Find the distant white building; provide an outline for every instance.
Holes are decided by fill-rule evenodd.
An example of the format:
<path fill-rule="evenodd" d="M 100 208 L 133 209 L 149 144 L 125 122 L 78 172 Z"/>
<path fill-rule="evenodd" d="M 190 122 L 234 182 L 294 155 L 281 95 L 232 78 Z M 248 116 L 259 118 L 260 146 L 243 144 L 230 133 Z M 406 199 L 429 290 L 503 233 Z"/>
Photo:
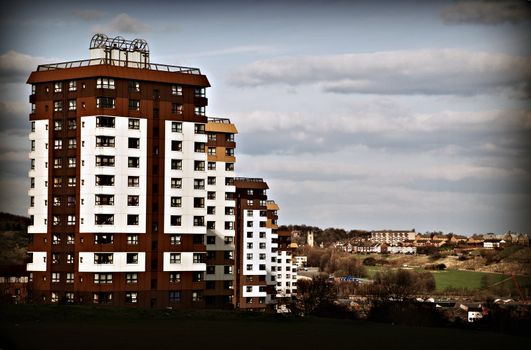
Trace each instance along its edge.
<path fill-rule="evenodd" d="M 417 248 L 413 246 L 388 246 L 387 248 L 387 252 L 393 254 L 416 254 Z"/>
<path fill-rule="evenodd" d="M 295 261 L 295 264 L 298 268 L 306 266 L 307 262 L 307 256 L 296 256 L 294 257 Z"/>
<path fill-rule="evenodd" d="M 414 229 L 410 231 L 404 230 L 389 230 L 371 231 L 371 235 L 370 240 L 376 243 L 385 243 L 389 245 L 396 245 L 401 242 L 408 241 L 415 241 L 416 233 Z"/>

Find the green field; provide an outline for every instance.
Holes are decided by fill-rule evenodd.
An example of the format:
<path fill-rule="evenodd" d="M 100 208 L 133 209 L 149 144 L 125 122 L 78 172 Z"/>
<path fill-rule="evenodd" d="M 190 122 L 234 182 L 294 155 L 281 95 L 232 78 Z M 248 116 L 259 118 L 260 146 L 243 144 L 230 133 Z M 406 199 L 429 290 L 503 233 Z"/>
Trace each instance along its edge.
<path fill-rule="evenodd" d="M 245 313 L 233 311 L 181 311 L 126 309 L 85 306 L 63 306 L 12 305 L 0 307 L 0 349 L 108 349 L 112 348 L 131 349 L 181 349 L 187 347 L 195 349 L 293 349 L 306 348 L 313 349 L 339 347 L 346 349 L 364 347 L 393 348 L 398 344 L 407 344 L 407 349 L 433 349 L 506 348 L 517 349 L 524 348 L 530 339 L 503 334 L 472 330 L 402 326 L 364 321 L 317 318 L 299 318 L 257 313 Z"/>
<path fill-rule="evenodd" d="M 448 288 L 455 288 L 480 289 L 485 286 L 503 286 L 511 289 L 515 287 L 510 275 L 470 271 L 455 270 L 449 269 L 450 270 L 438 271 L 429 271 L 434 275 L 437 291 L 443 291 Z M 377 266 L 367 267 L 369 278 L 373 278 L 375 274 L 385 268 Z M 517 277 L 519 283 L 522 287 L 529 284 L 529 279 L 521 276 Z M 425 271 L 421 269 L 418 271 Z"/>

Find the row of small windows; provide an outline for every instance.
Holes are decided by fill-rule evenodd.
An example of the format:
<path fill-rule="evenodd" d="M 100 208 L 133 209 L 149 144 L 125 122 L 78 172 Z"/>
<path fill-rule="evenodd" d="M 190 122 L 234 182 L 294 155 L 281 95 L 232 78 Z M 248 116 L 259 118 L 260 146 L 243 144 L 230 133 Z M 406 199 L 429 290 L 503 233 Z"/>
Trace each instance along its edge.
<path fill-rule="evenodd" d="M 116 89 L 115 79 L 106 77 L 100 77 L 96 79 L 96 88 L 101 89 L 108 89 L 112 90 Z M 77 81 L 73 80 L 65 84 L 62 82 L 54 82 L 53 89 L 54 93 L 59 93 L 63 91 L 64 85 L 66 85 L 69 91 L 77 91 Z M 131 92 L 140 92 L 140 82 L 136 81 L 128 81 L 128 90 Z M 171 85 L 170 90 L 172 95 L 183 96 L 183 87 L 180 85 Z M 199 97 L 206 97 L 206 88 L 194 88 L 194 96 Z M 36 94 L 36 85 L 32 85 L 32 94 Z M 49 93 L 49 87 L 47 85 L 44 92 Z M 85 83 L 81 84 L 82 89 L 85 89 L 86 87 Z"/>

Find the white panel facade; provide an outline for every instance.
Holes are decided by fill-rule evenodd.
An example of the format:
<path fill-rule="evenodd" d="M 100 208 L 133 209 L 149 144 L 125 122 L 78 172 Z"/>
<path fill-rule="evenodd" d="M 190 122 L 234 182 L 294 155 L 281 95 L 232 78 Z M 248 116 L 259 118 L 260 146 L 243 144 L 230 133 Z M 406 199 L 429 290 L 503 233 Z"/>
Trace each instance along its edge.
<path fill-rule="evenodd" d="M 33 225 L 28 226 L 28 233 L 32 234 L 47 233 L 48 199 L 48 187 L 50 184 L 48 176 L 48 161 L 49 135 L 48 127 L 50 123 L 46 120 L 37 120 L 32 122 L 34 129 L 29 135 L 30 142 L 34 143 L 33 148 L 29 155 L 30 160 L 32 164 L 28 174 L 31 184 L 28 195 L 33 198 L 33 206 L 28 209 L 28 214 L 33 217 Z"/>
<path fill-rule="evenodd" d="M 81 272 L 145 272 L 145 260 L 146 252 L 108 252 L 113 254 L 112 263 L 106 264 L 97 264 L 95 261 L 95 254 L 104 253 L 108 253 L 106 252 L 79 252 L 79 260 L 78 271 Z M 133 253 L 138 254 L 138 259 L 136 263 L 127 263 L 127 254 Z"/>
<path fill-rule="evenodd" d="M 205 280 L 210 281 L 218 280 L 231 281 L 234 279 L 233 269 L 233 265 L 228 266 L 229 268 L 229 272 L 231 273 L 225 273 L 225 266 L 227 265 L 214 265 L 215 269 L 213 275 L 212 273 L 208 274 L 209 273 L 205 274 Z"/>
<path fill-rule="evenodd" d="M 276 291 L 277 289 L 277 297 L 291 297 L 293 289 L 296 289 L 297 272 L 297 268 L 295 262 L 291 259 L 293 258 L 291 252 L 287 251 L 279 251 L 277 258 L 277 276 L 276 280 L 277 284 Z"/>
<path fill-rule="evenodd" d="M 163 255 L 163 271 L 167 272 L 180 271 L 198 271 L 202 272 L 206 271 L 206 263 L 194 263 L 193 257 L 194 253 L 192 252 L 179 252 L 180 256 L 180 262 L 176 263 L 171 263 L 171 255 L 176 253 L 164 252 Z"/>
<path fill-rule="evenodd" d="M 248 285 L 243 285 L 243 289 L 242 293 L 243 297 L 266 297 L 268 293 L 264 290 L 265 291 L 260 291 L 260 288 L 264 289 L 264 287 L 264 286 L 255 285 L 251 285 L 247 286 Z"/>
<path fill-rule="evenodd" d="M 207 170 L 207 177 L 215 177 L 215 184 L 207 184 L 207 192 L 215 192 L 215 199 L 206 199 L 206 207 L 215 207 L 215 213 L 206 216 L 206 221 L 215 222 L 215 229 L 207 229 L 207 236 L 215 236 L 215 243 L 207 245 L 209 250 L 234 250 L 234 243 L 227 244 L 224 237 L 235 237 L 235 210 L 236 205 L 235 200 L 228 200 L 224 197 L 226 193 L 234 193 L 236 190 L 234 185 L 227 185 L 226 180 L 228 178 L 234 179 L 234 171 L 227 171 L 225 167 L 226 162 L 215 162 L 217 167 L 213 170 Z M 227 213 L 225 208 L 233 208 L 233 213 Z"/>
<path fill-rule="evenodd" d="M 32 254 L 33 260 L 32 258 L 32 262 L 27 264 L 27 271 L 38 271 L 42 272 L 47 270 L 47 252 L 39 252 L 35 251 L 37 252 L 29 252 L 27 253 Z"/>
<path fill-rule="evenodd" d="M 165 157 L 164 161 L 165 165 L 164 206 L 165 210 L 164 221 L 164 232 L 172 234 L 174 233 L 189 234 L 206 234 L 206 220 L 200 225 L 194 225 L 194 217 L 201 217 L 204 219 L 206 215 L 206 205 L 202 208 L 194 208 L 194 198 L 201 198 L 206 199 L 206 187 L 198 189 L 194 188 L 195 184 L 195 180 L 201 181 L 206 186 L 206 176 L 207 157 L 205 152 L 195 152 L 195 143 L 206 143 L 207 139 L 207 134 L 195 134 L 195 123 L 187 122 L 179 122 L 181 126 L 180 131 L 172 131 L 172 121 L 166 121 L 165 128 Z M 177 197 L 181 198 L 181 207 L 171 207 L 171 197 Z M 172 151 L 172 141 L 177 141 L 182 142 L 180 151 Z M 204 162 L 204 170 L 200 171 L 195 170 L 195 161 L 200 161 Z M 180 188 L 172 188 L 171 183 L 172 179 L 180 179 L 181 184 Z M 172 226 L 171 216 L 180 217 L 180 223 Z M 180 161 L 181 169 L 172 169 L 172 161 Z"/>
<path fill-rule="evenodd" d="M 267 275 L 268 285 L 271 281 L 270 276 L 275 273 L 275 269 L 276 253 L 272 252 L 273 245 L 277 245 L 276 243 L 272 243 L 272 239 L 278 235 L 274 234 L 273 236 L 271 228 L 264 227 L 267 220 L 267 216 L 260 216 L 260 210 L 244 210 L 243 243 L 243 275 Z M 265 265 L 265 269 L 260 269 L 261 265 Z M 250 232 L 252 237 L 249 237 Z"/>
<path fill-rule="evenodd" d="M 140 124 L 138 129 L 129 129 L 129 117 L 115 117 L 115 127 L 96 127 L 96 116 L 81 117 L 81 183 L 80 194 L 81 200 L 80 207 L 80 232 L 89 232 L 116 233 L 124 232 L 133 233 L 146 233 L 147 159 L 147 120 L 140 118 Z M 110 136 L 115 137 L 114 147 L 96 147 L 96 136 Z M 114 186 L 96 186 L 96 175 L 114 175 Z M 97 225 L 95 219 L 95 214 L 114 214 L 114 224 Z M 98 155 L 115 156 L 114 166 L 96 166 L 96 159 Z M 114 195 L 114 205 L 96 205 L 96 194 Z M 128 205 L 128 195 L 137 195 L 139 200 L 138 205 L 134 206 Z M 129 167 L 128 157 L 139 157 L 139 167 Z M 138 224 L 128 225 L 127 214 L 139 216 Z M 138 138 L 140 142 L 139 148 L 129 148 L 129 138 Z M 138 177 L 138 183 L 130 186 L 128 177 Z"/>

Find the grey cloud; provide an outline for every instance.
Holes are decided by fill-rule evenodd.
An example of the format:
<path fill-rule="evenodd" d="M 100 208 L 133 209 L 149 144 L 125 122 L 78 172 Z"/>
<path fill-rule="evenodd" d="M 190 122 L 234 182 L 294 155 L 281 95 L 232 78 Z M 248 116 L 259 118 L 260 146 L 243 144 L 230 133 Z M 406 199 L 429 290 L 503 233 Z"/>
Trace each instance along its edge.
<path fill-rule="evenodd" d="M 318 85 L 325 91 L 337 93 L 386 94 L 457 95 L 471 95 L 517 88 L 519 95 L 529 91 L 528 81 L 531 80 L 531 61 L 529 57 L 451 49 L 433 49 L 429 50 L 395 51 L 370 53 L 291 57 L 258 61 L 250 64 L 233 73 L 230 83 L 239 86 L 257 86 L 283 83 L 291 86 L 302 85 Z"/>
<path fill-rule="evenodd" d="M 93 29 L 98 32 L 111 33 L 119 33 L 136 34 L 146 32 L 151 30 L 151 28 L 140 20 L 132 17 L 125 13 L 121 13 L 116 16 L 107 24 L 102 26 L 98 26 Z"/>
<path fill-rule="evenodd" d="M 105 14 L 104 12 L 95 10 L 74 10 L 73 12 L 72 10 L 72 15 L 79 18 L 89 22 L 92 21 L 97 20 L 103 17 Z"/>
<path fill-rule="evenodd" d="M 35 57 L 12 50 L 0 55 L 0 82 L 5 83 L 15 82 L 20 83 L 24 83 L 28 77 L 30 72 L 35 69 L 38 65 L 44 63 L 42 62 L 47 60 L 45 58 Z"/>
<path fill-rule="evenodd" d="M 0 131 L 7 131 L 11 133 L 18 134 L 27 134 L 29 127 L 28 117 L 30 108 L 29 103 L 19 102 L 4 102 L 0 101 Z"/>
<path fill-rule="evenodd" d="M 458 1 L 444 9 L 441 14 L 442 19 L 447 23 L 454 24 L 467 24 L 496 25 L 504 23 L 515 23 L 531 20 L 531 7 L 528 1 L 520 0 L 466 0 L 464 1 Z"/>

